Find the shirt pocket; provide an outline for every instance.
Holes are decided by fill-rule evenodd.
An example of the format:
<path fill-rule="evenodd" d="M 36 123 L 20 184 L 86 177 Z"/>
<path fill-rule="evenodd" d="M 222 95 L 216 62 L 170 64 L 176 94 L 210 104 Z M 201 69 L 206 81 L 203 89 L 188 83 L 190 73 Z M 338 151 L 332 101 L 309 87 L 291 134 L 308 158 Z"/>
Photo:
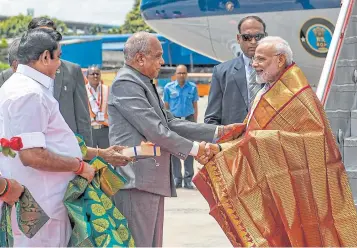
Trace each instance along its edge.
<path fill-rule="evenodd" d="M 178 100 L 177 99 L 179 96 L 179 92 L 177 91 L 172 91 L 170 94 L 170 98 L 174 100 Z"/>
<path fill-rule="evenodd" d="M 187 99 L 192 100 L 194 98 L 194 94 L 189 92 L 187 93 L 186 94 Z"/>

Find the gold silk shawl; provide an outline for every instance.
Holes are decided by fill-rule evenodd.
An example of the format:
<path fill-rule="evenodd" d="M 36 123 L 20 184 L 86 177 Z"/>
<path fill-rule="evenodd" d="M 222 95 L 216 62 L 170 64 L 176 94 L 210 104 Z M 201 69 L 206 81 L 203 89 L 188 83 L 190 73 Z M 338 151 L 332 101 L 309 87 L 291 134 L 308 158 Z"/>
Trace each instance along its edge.
<path fill-rule="evenodd" d="M 296 246 L 300 247 L 313 246 L 357 246 L 357 215 L 345 169 L 323 108 L 301 70 L 295 65 L 291 65 L 281 77 L 259 100 L 248 124 L 244 124 L 225 138 L 229 140 L 234 136 L 240 138 L 221 144 L 225 148 L 203 167 L 193 180 L 199 190 L 209 203 L 210 213 L 216 220 L 234 246 Z"/>

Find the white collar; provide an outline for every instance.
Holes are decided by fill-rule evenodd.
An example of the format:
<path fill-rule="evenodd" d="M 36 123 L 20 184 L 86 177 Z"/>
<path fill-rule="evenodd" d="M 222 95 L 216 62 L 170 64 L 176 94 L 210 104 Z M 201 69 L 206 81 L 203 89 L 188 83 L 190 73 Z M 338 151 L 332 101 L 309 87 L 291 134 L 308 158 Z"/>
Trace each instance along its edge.
<path fill-rule="evenodd" d="M 19 64 L 16 71 L 18 73 L 20 73 L 32 79 L 41 84 L 45 87 L 49 89 L 53 84 L 54 80 L 46 75 L 34 69 L 29 66 L 21 64 Z"/>
<path fill-rule="evenodd" d="M 245 66 L 249 66 L 247 67 L 251 66 L 252 59 L 247 57 L 243 52 L 243 58 Z"/>
<path fill-rule="evenodd" d="M 89 81 L 87 84 L 88 88 L 89 89 L 93 89 L 95 93 L 96 92 L 100 92 L 102 83 L 100 82 L 98 86 L 97 85 L 97 89 L 96 89 L 90 85 Z"/>

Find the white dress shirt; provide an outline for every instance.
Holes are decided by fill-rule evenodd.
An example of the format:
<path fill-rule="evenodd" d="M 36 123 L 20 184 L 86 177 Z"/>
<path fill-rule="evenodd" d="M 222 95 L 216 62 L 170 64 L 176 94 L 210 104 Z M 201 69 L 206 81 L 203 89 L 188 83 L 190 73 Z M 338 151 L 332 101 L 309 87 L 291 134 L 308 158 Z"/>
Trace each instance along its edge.
<path fill-rule="evenodd" d="M 249 58 L 243 54 L 243 59 L 245 67 L 246 79 L 247 85 L 247 89 L 249 89 L 249 78 L 251 74 L 251 71 L 255 69 L 252 66 L 252 60 L 253 59 Z M 250 94 L 249 90 L 247 90 L 248 94 L 248 99 L 250 99 Z"/>
<path fill-rule="evenodd" d="M 76 138 L 74 134 L 66 123 L 59 110 L 59 105 L 50 89 L 53 88 L 53 79 L 28 66 L 19 64 L 16 73 L 8 79 L 0 89 L 0 136 L 9 139 L 15 136 L 21 137 L 24 146 L 23 149 L 36 148 L 45 148 L 54 153 L 65 156 L 82 158 L 81 152 Z M 63 197 L 69 182 L 76 175 L 72 172 L 48 172 L 39 170 L 23 165 L 18 156 L 11 158 L 0 156 L 0 169 L 4 177 L 15 179 L 20 183 L 27 187 L 35 199 L 40 205 L 51 219 L 68 221 L 67 211 L 63 203 Z M 16 235 L 16 229 L 13 234 Z"/>

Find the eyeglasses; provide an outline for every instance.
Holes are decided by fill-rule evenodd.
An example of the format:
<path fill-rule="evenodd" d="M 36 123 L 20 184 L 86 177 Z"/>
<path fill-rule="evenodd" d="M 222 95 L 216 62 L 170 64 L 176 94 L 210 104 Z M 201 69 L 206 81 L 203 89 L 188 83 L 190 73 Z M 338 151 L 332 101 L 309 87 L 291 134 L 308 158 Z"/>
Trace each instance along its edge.
<path fill-rule="evenodd" d="M 256 56 L 252 57 L 252 61 L 257 63 L 260 64 L 266 61 L 266 58 L 262 57 L 254 57 Z M 280 53 L 276 54 L 274 54 L 273 57 L 276 56 L 278 56 L 282 54 Z"/>
<path fill-rule="evenodd" d="M 92 73 L 88 75 L 94 76 L 95 75 L 99 76 L 101 74 L 99 73 Z"/>
<path fill-rule="evenodd" d="M 259 33 L 254 35 L 250 34 L 240 34 L 241 38 L 242 36 L 243 41 L 252 41 L 253 37 L 255 40 L 256 41 L 258 41 L 265 37 L 265 34 L 263 33 Z"/>

